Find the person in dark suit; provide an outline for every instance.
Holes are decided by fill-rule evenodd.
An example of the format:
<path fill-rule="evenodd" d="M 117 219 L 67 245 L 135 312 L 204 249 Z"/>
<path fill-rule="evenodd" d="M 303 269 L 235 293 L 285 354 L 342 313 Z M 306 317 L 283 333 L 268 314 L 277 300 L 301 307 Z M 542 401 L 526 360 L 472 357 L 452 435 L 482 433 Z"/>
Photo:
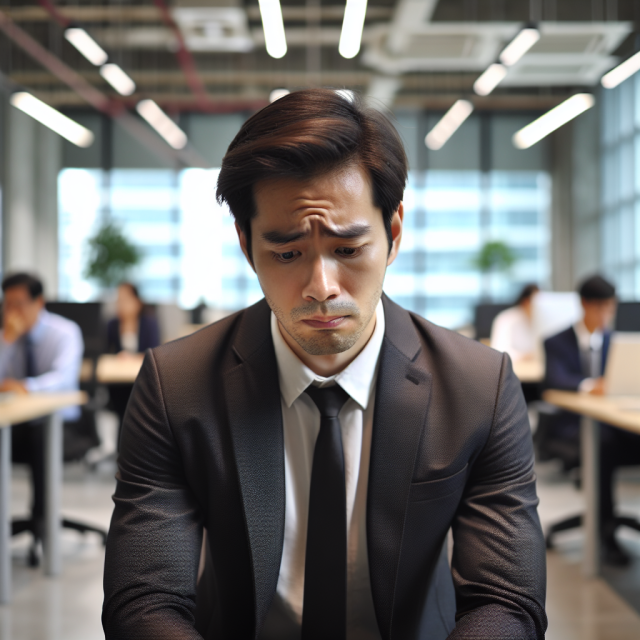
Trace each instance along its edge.
<path fill-rule="evenodd" d="M 457 639 L 542 639 L 545 632 L 545 549 L 538 517 L 531 436 L 522 392 L 508 357 L 404 310 L 381 293 L 385 271 L 399 252 L 407 162 L 399 135 L 384 115 L 328 89 L 293 92 L 249 118 L 229 147 L 218 180 L 218 197 L 234 214 L 241 248 L 258 276 L 265 299 L 194 334 L 148 352 L 125 416 L 114 510 L 105 559 L 103 624 L 106 638 L 306 640 Z M 449 528 L 454 539 L 450 566 L 447 540 Z"/>
<path fill-rule="evenodd" d="M 616 312 L 616 298 L 615 287 L 598 274 L 585 279 L 578 288 L 584 315 L 579 322 L 545 341 L 546 366 L 545 385 L 548 388 L 602 395 L 607 391 L 604 376 L 611 337 L 610 327 Z M 600 509 L 601 531 L 603 542 L 603 561 L 616 565 L 627 565 L 630 561 L 629 554 L 616 542 L 614 516 L 614 473 L 619 466 L 640 464 L 640 437 L 607 425 L 601 425 Z M 576 450 L 579 450 L 580 429 L 580 415 L 563 412 L 554 417 L 554 436 L 575 444 Z"/>
<path fill-rule="evenodd" d="M 131 282 L 123 282 L 118 286 L 116 304 L 116 316 L 107 322 L 107 352 L 111 354 L 118 354 L 124 358 L 143 353 L 149 349 L 156 347 L 160 344 L 159 326 L 155 316 L 145 312 L 145 306 L 142 300 L 137 287 Z M 125 383 L 108 385 L 110 403 L 110 407 L 118 416 L 121 426 L 133 385 Z"/>

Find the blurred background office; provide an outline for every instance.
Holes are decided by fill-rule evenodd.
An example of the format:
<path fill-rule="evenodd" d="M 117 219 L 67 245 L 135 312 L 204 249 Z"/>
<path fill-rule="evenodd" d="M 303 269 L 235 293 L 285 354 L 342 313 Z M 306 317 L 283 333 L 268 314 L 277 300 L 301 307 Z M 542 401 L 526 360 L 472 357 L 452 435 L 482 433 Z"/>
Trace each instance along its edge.
<path fill-rule="evenodd" d="M 144 349 L 181 336 L 262 298 L 258 281 L 239 248 L 232 218 L 214 199 L 216 178 L 225 150 L 246 118 L 288 91 L 313 85 L 358 92 L 393 118 L 406 146 L 411 168 L 405 196 L 405 228 L 400 255 L 388 271 L 384 291 L 399 303 L 430 320 L 511 353 L 527 399 L 536 439 L 541 515 L 545 529 L 585 510 L 579 443 L 562 449 L 549 426 L 558 409 L 545 402 L 543 341 L 574 325 L 582 317 L 577 285 L 597 273 L 615 286 L 619 308 L 610 328 L 630 335 L 640 332 L 640 8 L 639 0 L 260 0 L 0 0 L 0 164 L 2 276 L 22 270 L 42 278 L 49 310 L 77 323 L 83 334 L 84 356 L 80 383 L 90 399 L 83 412 L 92 420 L 99 442 L 79 460 L 65 464 L 63 502 L 64 514 L 108 528 L 119 425 Z M 53 580 L 26 565 L 30 542 L 21 535 L 12 540 L 12 603 L 0 606 L 0 639 L 100 639 L 102 537 L 65 530 L 62 539 L 63 575 Z M 596 579 L 582 580 L 583 531 L 577 527 L 559 531 L 549 555 L 549 638 L 621 639 L 640 637 L 640 534 L 625 526 L 616 534 L 629 563 L 604 564 Z M 640 466 L 617 471 L 616 504 L 626 513 L 640 518 Z M 16 516 L 28 511 L 30 490 L 27 471 L 14 464 L 10 509 Z M 34 605 L 45 612 L 34 618 Z"/>

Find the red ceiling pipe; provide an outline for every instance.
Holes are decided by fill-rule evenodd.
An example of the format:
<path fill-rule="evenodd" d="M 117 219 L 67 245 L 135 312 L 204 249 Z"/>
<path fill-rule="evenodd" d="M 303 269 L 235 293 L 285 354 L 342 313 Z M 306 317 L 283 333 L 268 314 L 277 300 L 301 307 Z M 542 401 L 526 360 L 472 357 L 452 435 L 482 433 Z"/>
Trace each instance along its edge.
<path fill-rule="evenodd" d="M 62 14 L 51 0 L 38 0 L 38 3 L 53 17 L 55 21 L 63 27 L 68 27 L 72 22 Z"/>
<path fill-rule="evenodd" d="M 187 48 L 181 31 L 170 12 L 164 0 L 154 0 L 154 3 L 159 10 L 165 25 L 172 30 L 176 39 L 178 46 L 176 53 L 179 62 L 187 81 L 189 87 L 196 97 L 198 107 L 204 111 L 208 111 L 211 107 L 211 101 L 207 94 L 205 86 L 197 71 L 194 59 L 191 53 Z"/>

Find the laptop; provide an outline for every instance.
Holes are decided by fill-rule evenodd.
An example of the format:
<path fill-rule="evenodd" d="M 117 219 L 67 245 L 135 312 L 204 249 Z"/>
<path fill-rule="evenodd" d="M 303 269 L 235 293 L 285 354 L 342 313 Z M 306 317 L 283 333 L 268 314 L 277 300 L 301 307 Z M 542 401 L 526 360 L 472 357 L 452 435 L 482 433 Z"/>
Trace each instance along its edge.
<path fill-rule="evenodd" d="M 607 396 L 616 401 L 617 405 L 621 408 L 640 411 L 640 333 L 613 333 L 611 340 L 605 373 L 605 378 L 607 390 Z"/>

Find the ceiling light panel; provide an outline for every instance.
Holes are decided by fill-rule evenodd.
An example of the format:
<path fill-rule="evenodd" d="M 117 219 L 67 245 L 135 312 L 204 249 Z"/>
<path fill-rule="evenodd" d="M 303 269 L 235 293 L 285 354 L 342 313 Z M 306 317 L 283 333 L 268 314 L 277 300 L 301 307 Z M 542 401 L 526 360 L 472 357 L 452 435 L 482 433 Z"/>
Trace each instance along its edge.
<path fill-rule="evenodd" d="M 10 99 L 10 103 L 42 124 L 79 147 L 87 148 L 94 142 L 94 134 L 88 129 L 82 126 L 27 92 L 17 92 L 12 95 Z"/>
<path fill-rule="evenodd" d="M 428 148 L 432 150 L 437 150 L 441 149 L 454 133 L 471 114 L 474 109 L 473 103 L 461 99 L 456 102 L 433 128 L 425 138 L 425 143 Z"/>
<path fill-rule="evenodd" d="M 639 71 L 640 71 L 640 51 L 610 71 L 602 77 L 601 83 L 604 88 L 611 89 L 617 86 Z"/>
<path fill-rule="evenodd" d="M 520 149 L 526 149 L 532 146 L 554 131 L 570 121 L 593 106 L 596 102 L 592 94 L 576 94 L 552 109 L 513 135 L 513 145 Z"/>
<path fill-rule="evenodd" d="M 500 82 L 504 79 L 507 74 L 507 69 L 503 64 L 495 63 L 488 67 L 486 71 L 476 80 L 473 86 L 475 93 L 481 96 L 486 96 L 490 94 Z"/>
<path fill-rule="evenodd" d="M 65 38 L 88 60 L 96 66 L 100 66 L 107 62 L 108 55 L 84 29 L 72 27 L 67 29 L 64 33 Z"/>
<path fill-rule="evenodd" d="M 188 140 L 186 135 L 178 126 L 153 100 L 146 99 L 139 102 L 136 108 L 138 112 L 165 140 L 170 146 L 177 150 L 182 149 L 187 145 Z"/>
<path fill-rule="evenodd" d="M 347 59 L 351 59 L 357 55 L 360 49 L 362 35 L 367 7 L 367 0 L 347 0 L 345 10 L 340 40 L 339 47 L 339 52 L 341 56 Z"/>
<path fill-rule="evenodd" d="M 260 11 L 262 20 L 267 53 L 272 57 L 278 59 L 283 57 L 287 51 L 287 46 L 281 8 L 279 0 L 259 0 Z"/>
<path fill-rule="evenodd" d="M 105 80 L 119 93 L 124 96 L 128 96 L 134 93 L 136 86 L 133 80 L 117 65 L 113 63 L 104 64 L 100 69 L 100 73 Z"/>
<path fill-rule="evenodd" d="M 534 28 L 526 28 L 521 30 L 518 34 L 502 52 L 500 55 L 500 62 L 507 67 L 512 66 L 518 62 L 540 38 L 540 33 L 538 29 Z"/>

